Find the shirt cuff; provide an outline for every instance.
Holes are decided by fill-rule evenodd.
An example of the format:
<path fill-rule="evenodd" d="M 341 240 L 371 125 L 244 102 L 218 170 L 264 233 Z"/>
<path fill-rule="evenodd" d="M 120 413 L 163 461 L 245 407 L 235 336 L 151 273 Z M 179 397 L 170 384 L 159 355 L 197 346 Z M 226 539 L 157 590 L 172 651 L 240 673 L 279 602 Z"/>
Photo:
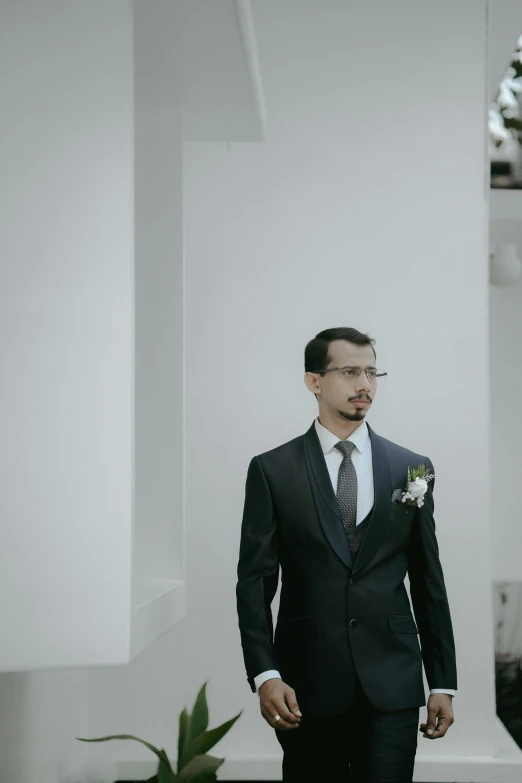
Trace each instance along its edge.
<path fill-rule="evenodd" d="M 430 693 L 445 693 L 454 696 L 456 695 L 456 690 L 452 689 L 442 689 L 436 688 L 430 690 Z"/>
<path fill-rule="evenodd" d="M 262 684 L 266 681 L 270 679 L 275 678 L 282 679 L 279 671 L 275 670 L 268 670 L 259 674 L 254 677 L 254 683 L 257 691 L 259 694 L 259 689 Z"/>

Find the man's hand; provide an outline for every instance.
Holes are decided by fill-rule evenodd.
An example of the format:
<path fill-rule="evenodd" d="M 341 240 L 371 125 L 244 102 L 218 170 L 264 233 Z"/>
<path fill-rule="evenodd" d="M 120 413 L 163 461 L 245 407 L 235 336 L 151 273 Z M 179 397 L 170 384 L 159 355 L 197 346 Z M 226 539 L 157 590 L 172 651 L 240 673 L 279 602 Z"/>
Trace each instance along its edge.
<path fill-rule="evenodd" d="M 291 730 L 295 729 L 299 726 L 301 715 L 295 696 L 295 691 L 281 679 L 273 678 L 264 682 L 261 686 L 259 690 L 261 713 L 271 727 L 280 730 Z M 279 715 L 280 719 L 276 720 L 276 715 Z"/>
<path fill-rule="evenodd" d="M 420 723 L 420 730 L 424 732 L 423 737 L 431 739 L 436 739 L 444 736 L 449 728 L 454 722 L 452 703 L 453 696 L 451 694 L 435 693 L 429 696 L 427 707 L 428 716 L 427 723 Z M 431 729 L 433 733 L 429 733 Z M 436 722 L 438 717 L 438 724 Z"/>

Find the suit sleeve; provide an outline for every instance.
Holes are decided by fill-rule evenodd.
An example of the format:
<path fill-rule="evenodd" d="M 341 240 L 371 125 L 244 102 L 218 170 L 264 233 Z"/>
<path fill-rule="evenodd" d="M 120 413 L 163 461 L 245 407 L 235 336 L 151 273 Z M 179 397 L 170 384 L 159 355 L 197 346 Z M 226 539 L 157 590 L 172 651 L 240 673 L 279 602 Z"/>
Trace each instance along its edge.
<path fill-rule="evenodd" d="M 433 492 L 435 479 L 429 481 L 423 504 L 416 513 L 408 549 L 408 570 L 412 603 L 419 632 L 424 667 L 428 684 L 430 689 L 457 689 L 456 657 L 452 624 L 449 605 L 439 553 L 435 529 Z M 431 460 L 426 458 L 425 463 L 430 473 L 435 473 Z"/>
<path fill-rule="evenodd" d="M 270 489 L 260 461 L 256 455 L 251 461 L 247 473 L 237 573 L 236 597 L 240 636 L 247 677 L 252 691 L 256 692 L 254 677 L 266 670 L 278 670 L 273 641 L 273 629 L 271 604 L 277 589 L 279 577 L 278 536 L 277 523 Z"/>

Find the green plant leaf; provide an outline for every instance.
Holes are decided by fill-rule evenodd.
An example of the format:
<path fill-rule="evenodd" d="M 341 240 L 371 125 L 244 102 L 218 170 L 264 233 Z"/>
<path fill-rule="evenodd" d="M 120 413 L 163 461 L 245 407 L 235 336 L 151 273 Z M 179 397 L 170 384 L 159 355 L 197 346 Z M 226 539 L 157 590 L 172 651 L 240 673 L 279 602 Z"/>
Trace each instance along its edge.
<path fill-rule="evenodd" d="M 179 723 L 178 750 L 178 761 L 177 770 L 179 774 L 182 767 L 186 762 L 185 757 L 188 745 L 191 719 L 185 706 L 180 714 Z"/>
<path fill-rule="evenodd" d="M 189 737 L 189 742 L 195 739 L 207 729 L 209 720 L 206 692 L 207 680 L 201 688 L 196 698 L 190 720 Z"/>
<path fill-rule="evenodd" d="M 423 462 L 415 468 L 413 472 L 414 479 L 415 479 L 422 475 L 425 470 L 425 466 L 424 466 Z"/>
<path fill-rule="evenodd" d="M 189 744 L 188 750 L 189 758 L 193 757 L 200 754 L 204 754 L 218 742 L 230 729 L 242 714 L 242 709 L 235 717 L 215 728 L 204 732 Z"/>
<path fill-rule="evenodd" d="M 118 740 L 131 740 L 136 741 L 146 746 L 150 750 L 170 769 L 171 773 L 173 772 L 170 762 L 164 750 L 160 750 L 144 740 L 132 735 L 128 735 L 112 735 L 100 738 L 87 739 L 85 738 L 75 738 L 80 741 L 89 742 L 103 742 L 117 739 Z"/>
<path fill-rule="evenodd" d="M 210 755 L 196 755 L 191 760 L 183 769 L 179 777 L 179 783 L 205 783 L 216 780 L 216 770 L 223 764 L 224 760 Z"/>
<path fill-rule="evenodd" d="M 161 749 L 160 753 L 163 754 L 163 758 L 160 758 L 158 765 L 157 774 L 157 783 L 177 783 L 178 779 L 177 775 L 173 771 L 169 761 L 165 750 Z"/>

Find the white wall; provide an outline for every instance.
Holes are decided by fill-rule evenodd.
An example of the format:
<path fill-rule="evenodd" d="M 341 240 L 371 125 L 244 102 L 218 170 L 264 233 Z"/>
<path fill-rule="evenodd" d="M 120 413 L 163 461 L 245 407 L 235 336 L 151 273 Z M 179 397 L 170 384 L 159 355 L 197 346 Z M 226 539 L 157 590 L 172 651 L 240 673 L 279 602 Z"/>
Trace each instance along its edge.
<path fill-rule="evenodd" d="M 132 185 L 132 18 L 129 0 L 81 2 L 26 0 L 0 3 L 0 54 L 2 129 L 0 152 L 2 229 L 0 243 L 2 282 L 0 293 L 0 411 L 2 492 L 0 502 L 0 570 L 2 574 L 2 667 L 16 669 L 61 665 L 57 651 L 64 650 L 63 664 L 96 657 L 108 641 L 128 648 L 128 595 L 130 584 L 131 426 L 133 194 Z M 84 672 L 50 672 L 0 676 L 0 780 L 10 783 L 55 783 L 86 757 L 86 748 L 73 738 L 88 732 L 88 683 Z M 123 619 L 123 634 L 111 621 L 115 614 Z"/>
<path fill-rule="evenodd" d="M 89 682 L 87 672 L 48 672 L 11 673 L 0 675 L 0 783 L 61 783 L 69 776 L 89 767 L 89 746 L 74 740 L 78 736 L 89 736 L 89 724 L 88 703 Z M 83 779 L 75 777 L 75 783 L 84 783 Z"/>
<path fill-rule="evenodd" d="M 522 279 L 513 285 L 505 288 L 490 286 L 489 298 L 490 316 L 490 406 L 489 411 L 491 426 L 491 523 L 493 548 L 493 576 L 496 581 L 522 581 L 522 503 L 520 493 L 520 445 L 522 441 L 522 419 L 520 411 L 520 402 L 522 398 L 522 365 L 521 356 L 522 334 Z M 491 243 L 497 246 L 502 242 L 515 244 L 522 256 L 522 220 L 494 220 L 491 227 Z"/>
<path fill-rule="evenodd" d="M 237 759 L 279 759 L 279 744 L 259 714 L 259 706 L 246 681 L 237 628 L 234 590 L 246 468 L 251 457 L 306 431 L 316 413 L 316 404 L 303 383 L 303 352 L 306 341 L 324 327 L 344 324 L 370 331 L 377 339 L 378 362 L 389 371 L 369 418 L 376 431 L 432 458 L 437 472 L 436 508 L 439 542 L 454 619 L 459 666 L 459 692 L 455 700 L 456 725 L 436 750 L 419 740 L 419 754 L 489 755 L 494 749 L 493 632 L 488 507 L 488 297 L 485 138 L 486 77 L 485 4 L 480 2 L 421 4 L 410 1 L 397 4 L 259 0 L 253 4 L 267 107 L 268 141 L 263 145 L 187 145 L 185 173 L 188 614 L 181 624 L 122 672 L 93 674 L 93 732 L 134 731 L 175 751 L 178 713 L 207 677 L 212 725 L 245 708 L 243 716 L 215 752 Z M 116 758 L 148 758 L 146 751 L 131 747 L 106 750 Z"/>
<path fill-rule="evenodd" d="M 123 659 L 128 648 L 132 480 L 131 430 L 133 351 L 132 325 L 133 191 L 132 152 L 133 124 L 132 16 L 128 0 L 118 0 L 108 8 L 101 0 L 89 4 L 56 0 L 43 5 L 37 2 L 8 3 L 2 18 L 1 58 L 3 122 L 1 210 L 3 219 L 0 256 L 3 260 L 0 335 L 2 382 L 0 390 L 0 464 L 5 480 L 0 502 L 3 522 L 0 561 L 4 584 L 2 615 L 7 642 L 0 651 L 2 671 L 102 663 L 109 645 L 115 661 Z M 93 570 L 103 577 L 93 585 Z"/>
<path fill-rule="evenodd" d="M 12 783 L 33 783 L 40 758 L 48 765 L 38 783 L 54 783 L 70 763 L 80 761 L 85 750 L 72 736 L 127 732 L 139 734 L 175 754 L 179 714 L 207 677 L 212 726 L 245 709 L 245 713 L 215 753 L 246 760 L 280 758 L 279 744 L 260 716 L 257 700 L 246 683 L 237 627 L 234 589 L 246 469 L 251 456 L 306 431 L 316 413 L 315 400 L 304 387 L 302 358 L 305 341 L 326 326 L 351 324 L 376 336 L 379 363 L 390 371 L 369 418 L 376 431 L 432 457 L 438 474 L 436 509 L 440 548 L 454 617 L 459 665 L 459 692 L 455 700 L 457 723 L 436 749 L 419 740 L 420 752 L 486 755 L 493 751 L 492 633 L 488 512 L 488 466 L 487 245 L 485 227 L 485 10 L 483 2 L 420 4 L 415 2 L 350 4 L 336 0 L 259 0 L 254 7 L 268 112 L 269 141 L 264 145 L 188 145 L 186 152 L 186 378 L 188 609 L 186 619 L 124 669 L 80 673 L 13 674 L 0 678 L 1 752 Z M 101 758 L 149 759 L 146 749 L 115 742 L 92 751 Z M 71 13 L 87 12 L 85 4 L 73 3 Z M 74 220 L 76 206 L 61 205 Z M 84 237 L 90 249 L 99 235 Z M 26 745 L 28 723 L 34 728 Z"/>

